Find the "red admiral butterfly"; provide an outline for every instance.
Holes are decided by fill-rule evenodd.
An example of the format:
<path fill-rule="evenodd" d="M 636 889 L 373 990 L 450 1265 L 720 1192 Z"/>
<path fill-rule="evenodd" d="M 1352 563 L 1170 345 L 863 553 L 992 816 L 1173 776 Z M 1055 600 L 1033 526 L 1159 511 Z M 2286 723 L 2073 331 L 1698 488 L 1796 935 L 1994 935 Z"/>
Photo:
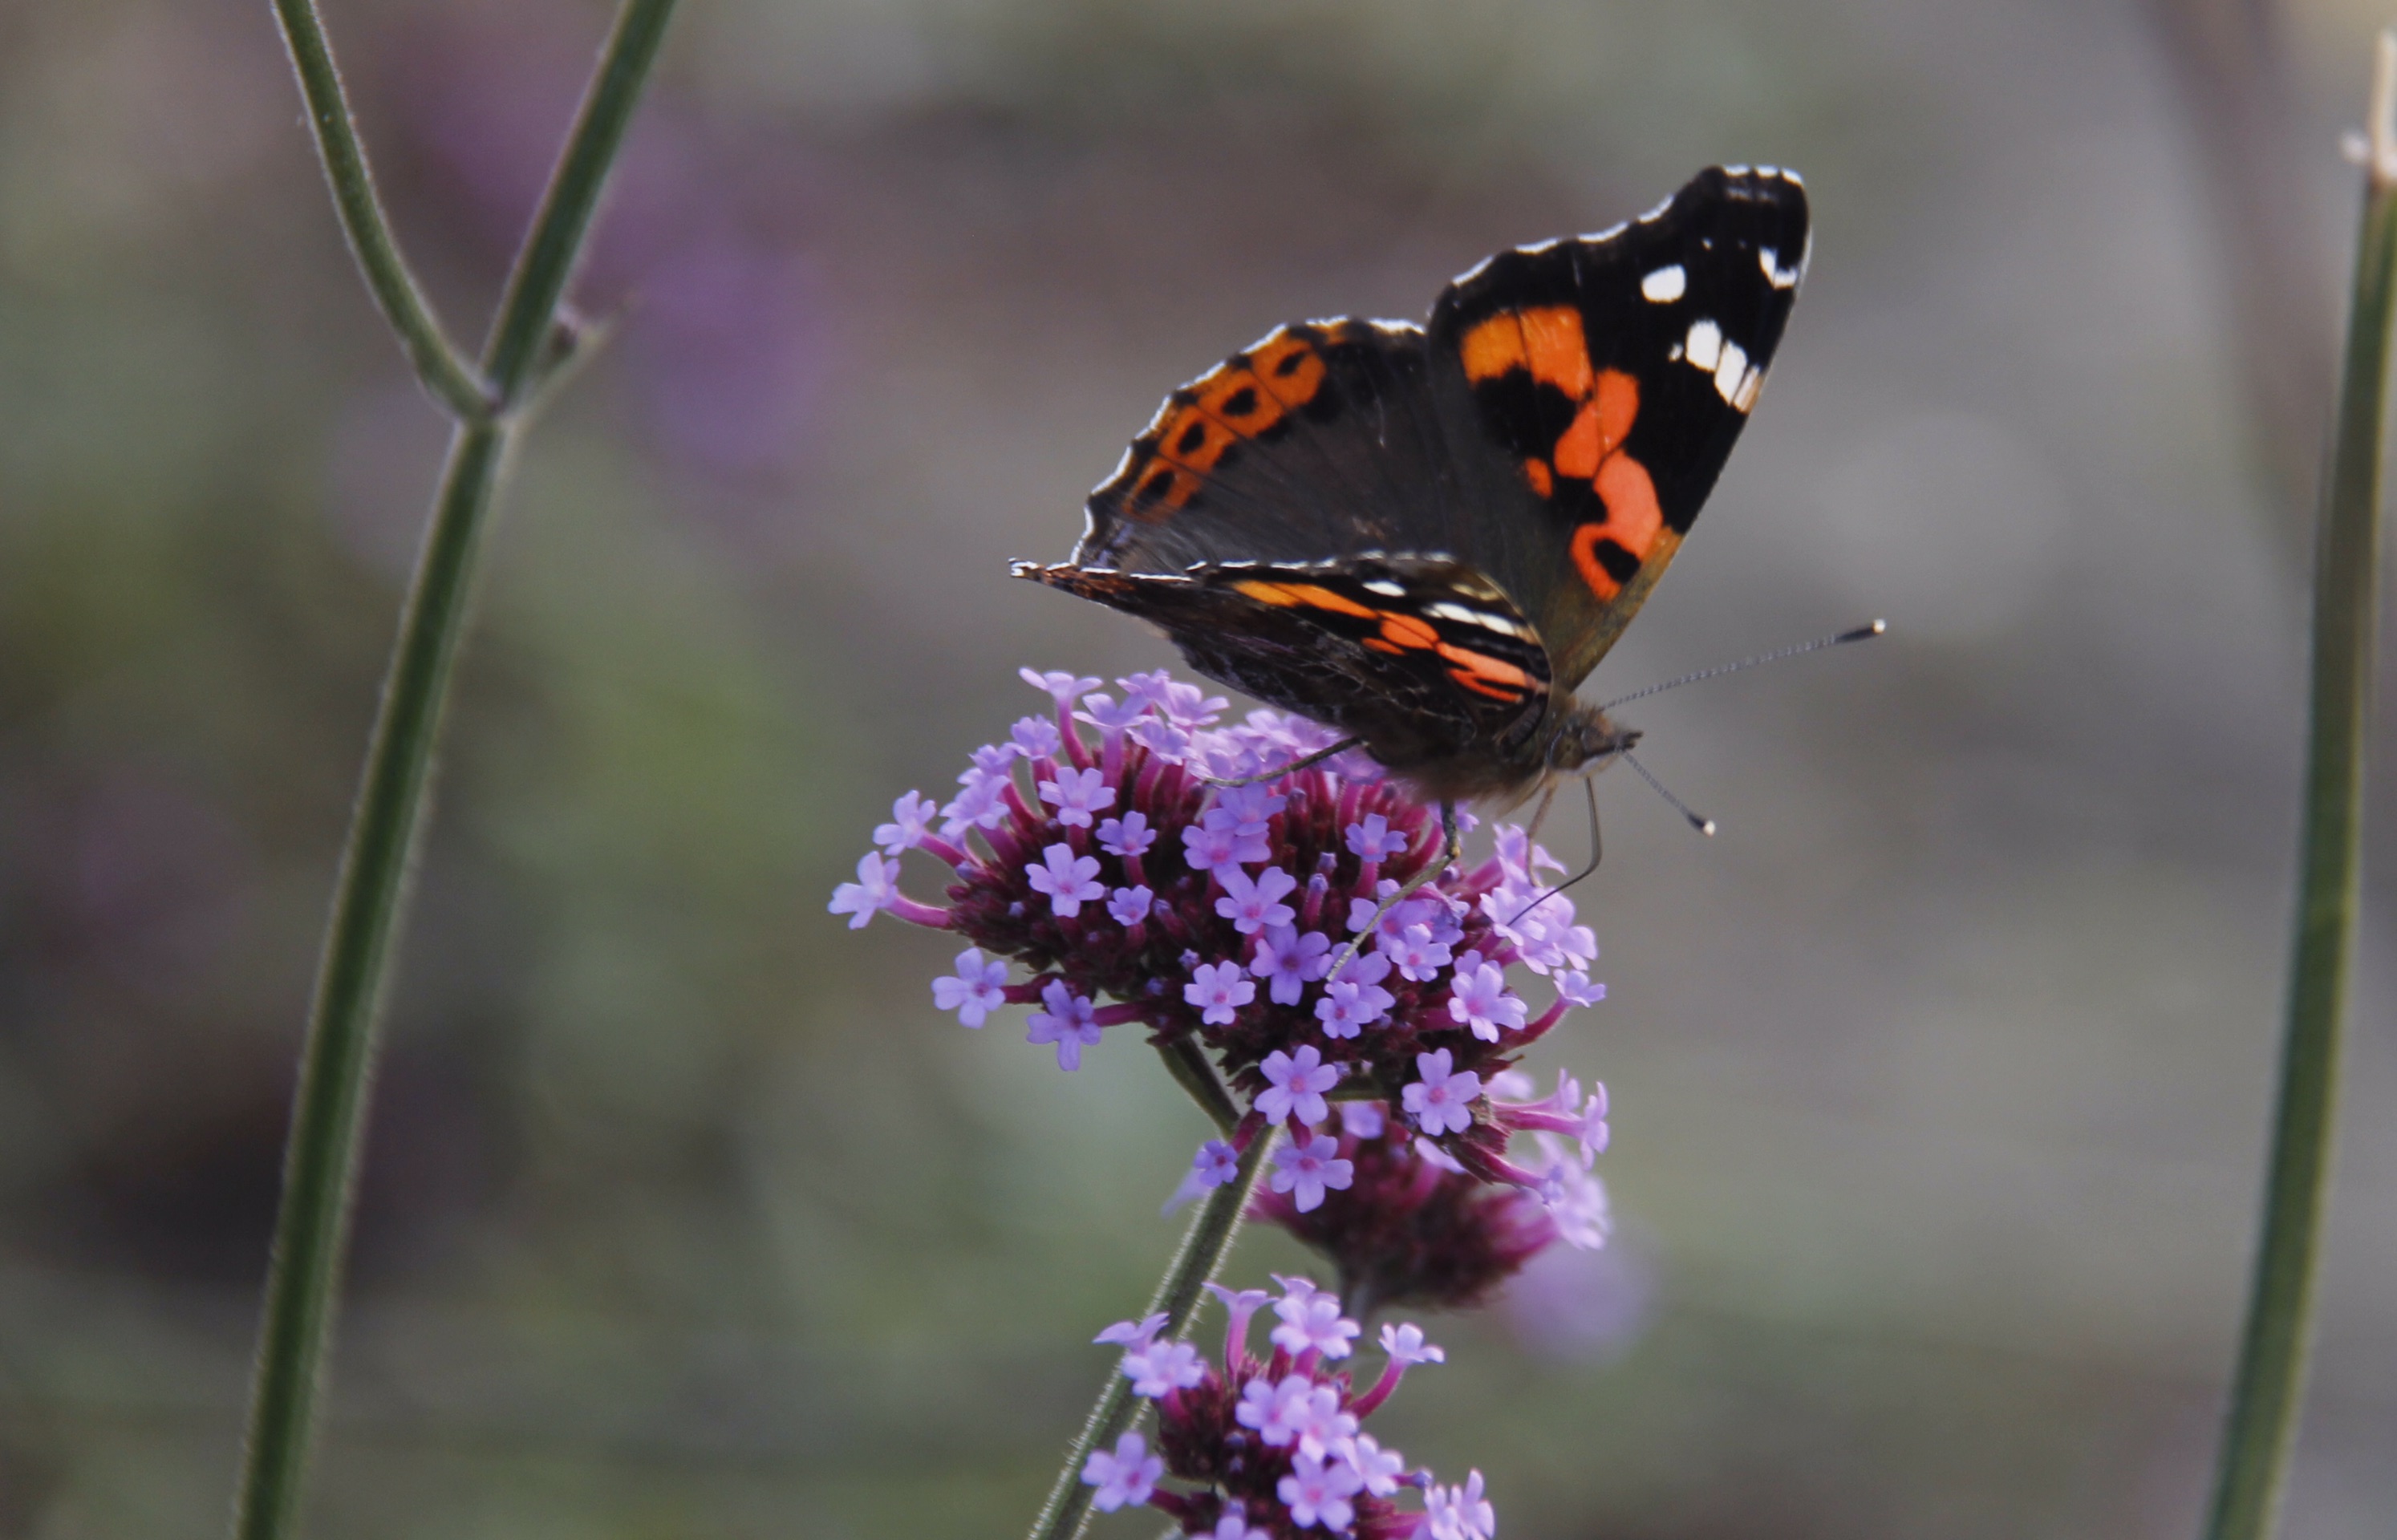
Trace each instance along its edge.
<path fill-rule="evenodd" d="M 1656 210 L 1604 234 L 1501 252 L 1451 283 L 1434 303 L 1427 327 L 1349 319 L 1285 326 L 1172 395 L 1088 503 L 1086 531 L 1067 564 L 1015 563 L 1014 572 L 1157 623 L 1199 673 L 1337 729 L 1450 814 L 1455 800 L 1527 793 L 1628 748 L 1637 737 L 1572 693 L 1612 646 L 1679 549 L 1755 403 L 1807 261 L 1809 219 L 1801 180 L 1775 167 L 1706 169 Z"/>

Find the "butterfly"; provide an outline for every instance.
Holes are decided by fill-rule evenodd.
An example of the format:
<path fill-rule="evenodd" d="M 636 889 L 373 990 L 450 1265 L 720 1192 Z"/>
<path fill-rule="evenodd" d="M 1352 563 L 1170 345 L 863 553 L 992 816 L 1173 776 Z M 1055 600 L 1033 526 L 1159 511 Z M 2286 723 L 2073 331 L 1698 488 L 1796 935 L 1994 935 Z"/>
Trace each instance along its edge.
<path fill-rule="evenodd" d="M 1811 240 L 1803 183 L 1779 167 L 1708 167 L 1650 213 L 1600 234 L 1501 251 L 1448 284 L 1423 325 L 1344 318 L 1283 326 L 1173 393 L 1087 503 L 1085 533 L 1065 564 L 1014 563 L 1013 573 L 1105 604 L 1158 625 L 1195 670 L 1261 700 L 1329 725 L 1426 798 L 1440 800 L 1453 856 L 1457 801 L 1522 797 L 1627 751 L 1638 737 L 1573 693 L 1621 635 L 1681 546 L 1754 407 L 1807 264 Z"/>

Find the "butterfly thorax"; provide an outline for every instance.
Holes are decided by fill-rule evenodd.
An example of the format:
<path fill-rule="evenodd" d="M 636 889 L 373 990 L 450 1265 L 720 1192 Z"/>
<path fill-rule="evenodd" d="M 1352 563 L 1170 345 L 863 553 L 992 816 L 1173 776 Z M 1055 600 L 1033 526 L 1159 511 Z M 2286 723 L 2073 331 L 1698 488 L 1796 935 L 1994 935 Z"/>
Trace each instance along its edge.
<path fill-rule="evenodd" d="M 1569 696 L 1554 703 L 1531 731 L 1514 736 L 1506 751 L 1493 756 L 1484 745 L 1457 753 L 1421 757 L 1392 752 L 1386 743 L 1375 757 L 1424 799 L 1490 803 L 1506 808 L 1521 802 L 1560 779 L 1588 772 L 1637 744 L 1641 733 L 1617 725 L 1600 710 Z M 1375 744 L 1369 736 L 1366 752 L 1374 754 Z"/>

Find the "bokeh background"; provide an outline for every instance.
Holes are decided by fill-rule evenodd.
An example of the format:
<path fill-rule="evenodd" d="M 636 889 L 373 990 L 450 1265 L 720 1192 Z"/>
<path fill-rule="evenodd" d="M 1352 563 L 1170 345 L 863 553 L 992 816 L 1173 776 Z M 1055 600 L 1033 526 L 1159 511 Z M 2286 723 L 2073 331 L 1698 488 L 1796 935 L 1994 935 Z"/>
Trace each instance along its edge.
<path fill-rule="evenodd" d="M 1107 675 L 1168 660 L 1132 623 L 1004 577 L 1008 557 L 1063 556 L 1092 485 L 1168 387 L 1287 318 L 1422 313 L 1439 284 L 1495 247 L 1614 222 L 1718 158 L 1802 167 L 1819 221 L 1814 271 L 1761 411 L 1674 576 L 1598 677 L 1609 692 L 1884 614 L 1893 638 L 1641 703 L 1654 768 L 1725 831 L 1701 841 L 1633 780 L 1607 783 L 1608 864 L 1582 894 L 1614 996 L 1539 1052 L 1613 1087 L 1617 1245 L 1432 1332 L 1452 1352 L 1386 1413 L 1387 1439 L 1450 1475 L 1484 1468 L 1510 1537 L 2182 1536 L 2194 1531 L 2243 1284 L 2270 1083 L 2297 771 L 2305 509 L 2353 206 L 2337 137 L 2360 114 L 2373 8 L 2207 0 L 1688 0 L 1675 5 L 1325 0 L 713 0 L 686 7 L 577 293 L 613 339 L 535 434 L 494 538 L 390 1024 L 312 1529 L 348 1537 L 959 1536 L 1019 1533 L 1109 1359 L 1087 1339 L 1144 1298 L 1179 1226 L 1157 1212 L 1203 1126 L 1132 1040 L 1065 1078 L 1009 1017 L 978 1036 L 932 1011 L 926 984 L 954 948 L 886 920 L 852 934 L 824 909 L 897 792 L 948 787 L 968 749 L 1033 705 L 1019 663 Z M 0 8 L 0 1534 L 175 1538 L 221 1533 L 310 965 L 383 655 L 444 436 L 348 266 L 265 5 L 230 0 L 17 0 Z M 334 0 L 328 17 L 407 247 L 460 332 L 485 315 L 607 17 L 571 0 Z M 2388 935 L 2368 926 L 2316 1379 L 2288 1517 L 2294 1537 L 2386 1536 L 2397 1502 L 2397 1059 Z M 1252 1233 L 1231 1264 L 1246 1282 L 1301 1259 L 1281 1237 Z"/>

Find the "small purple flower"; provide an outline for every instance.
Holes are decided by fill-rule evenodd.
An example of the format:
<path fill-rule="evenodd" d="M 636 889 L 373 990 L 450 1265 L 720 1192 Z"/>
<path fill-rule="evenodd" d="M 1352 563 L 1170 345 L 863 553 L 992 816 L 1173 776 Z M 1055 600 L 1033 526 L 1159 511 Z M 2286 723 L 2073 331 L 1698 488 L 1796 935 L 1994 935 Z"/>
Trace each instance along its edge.
<path fill-rule="evenodd" d="M 1279 901 L 1298 889 L 1298 879 L 1279 868 L 1268 866 L 1253 878 L 1236 867 L 1216 873 L 1225 893 L 1215 904 L 1217 914 L 1233 921 L 1235 930 L 1244 935 L 1255 935 L 1270 927 L 1289 926 L 1296 917 L 1296 909 Z"/>
<path fill-rule="evenodd" d="M 1468 1071 L 1452 1073 L 1452 1054 L 1447 1048 L 1416 1055 L 1420 1079 L 1402 1088 L 1402 1104 L 1405 1110 L 1426 1135 L 1465 1132 L 1473 1123 L 1471 1105 L 1483 1091 L 1479 1074 Z"/>
<path fill-rule="evenodd" d="M 1117 923 L 1128 929 L 1144 921 L 1150 914 L 1154 902 L 1154 895 L 1146 886 L 1136 885 L 1116 890 L 1108 896 L 1107 904 L 1109 915 Z"/>
<path fill-rule="evenodd" d="M 1239 872 L 1239 866 L 1238 856 L 1240 841 L 1236 830 L 1229 824 L 1212 828 L 1203 823 L 1185 827 L 1181 831 L 1187 863 L 1194 871 L 1217 873 Z"/>
<path fill-rule="evenodd" d="M 1128 734 L 1131 738 L 1168 763 L 1180 764 L 1185 760 L 1192 746 L 1190 734 L 1186 730 L 1166 719 L 1151 716 L 1136 722 Z"/>
<path fill-rule="evenodd" d="M 968 947 L 955 958 L 956 974 L 934 979 L 932 985 L 936 1007 L 944 1011 L 956 1011 L 966 1027 L 980 1028 L 985 1024 L 989 1014 L 1006 1002 L 1003 988 L 1010 969 L 1004 959 L 984 959 L 978 948 Z"/>
<path fill-rule="evenodd" d="M 1236 1020 L 1238 1009 L 1254 1000 L 1257 986 L 1243 974 L 1239 963 L 1227 961 L 1216 965 L 1201 964 L 1193 972 L 1193 982 L 1184 986 L 1185 1002 L 1202 1010 L 1202 1022 L 1208 1024 L 1228 1025 Z"/>
<path fill-rule="evenodd" d="M 1241 1400 L 1234 1411 L 1237 1424 L 1255 1430 L 1261 1442 L 1272 1447 L 1284 1447 L 1296 1442 L 1300 1425 L 1306 1420 L 1315 1384 L 1306 1374 L 1291 1373 L 1277 1383 L 1262 1376 L 1250 1380 L 1243 1387 Z"/>
<path fill-rule="evenodd" d="M 1294 1456 L 1292 1474 L 1280 1477 L 1276 1493 L 1289 1509 L 1292 1522 L 1302 1529 L 1319 1525 L 1332 1534 L 1346 1531 L 1354 1521 L 1355 1507 L 1350 1500 L 1365 1482 L 1345 1459 L 1326 1459 L 1303 1453 Z"/>
<path fill-rule="evenodd" d="M 1406 1461 L 1399 1452 L 1383 1448 L 1371 1434 L 1359 1433 L 1352 1439 L 1348 1450 L 1348 1458 L 1367 1492 L 1377 1497 L 1390 1497 L 1399 1490 L 1406 1468 Z"/>
<path fill-rule="evenodd" d="M 872 837 L 885 853 L 895 857 L 906 850 L 919 847 L 931 833 L 930 820 L 940 812 L 937 804 L 912 790 L 898 798 L 892 807 L 893 822 L 877 826 Z"/>
<path fill-rule="evenodd" d="M 1273 1307 L 1282 1322 L 1270 1332 L 1270 1341 L 1293 1355 L 1314 1350 L 1330 1359 L 1346 1358 L 1352 1352 L 1352 1339 L 1360 1333 L 1359 1324 L 1344 1317 L 1336 1295 L 1311 1288 L 1307 1293 L 1289 1293 Z"/>
<path fill-rule="evenodd" d="M 976 768 L 964 772 L 959 778 L 962 789 L 957 797 L 940 810 L 944 821 L 942 831 L 944 837 L 955 838 L 970 827 L 994 828 L 1010 815 L 1004 796 L 1010 780 L 1004 771 L 991 772 Z"/>
<path fill-rule="evenodd" d="M 1384 1323 L 1378 1339 L 1385 1354 L 1396 1362 L 1408 1365 L 1444 1362 L 1444 1349 L 1426 1342 L 1422 1329 L 1413 1322 Z"/>
<path fill-rule="evenodd" d="M 1103 1031 L 1095 1021 L 1095 1002 L 1073 993 L 1062 981 L 1051 981 L 1043 990 L 1044 1011 L 1033 1012 L 1028 1020 L 1027 1042 L 1038 1045 L 1054 1042 L 1059 1067 L 1068 1072 L 1078 1070 L 1082 1048 L 1099 1043 Z"/>
<path fill-rule="evenodd" d="M 1363 1026 L 1384 1020 L 1397 1001 L 1394 994 L 1379 986 L 1393 966 L 1387 957 L 1374 951 L 1355 957 L 1328 984 L 1315 1011 L 1329 1037 L 1350 1039 L 1359 1036 Z"/>
<path fill-rule="evenodd" d="M 1336 1085 L 1344 1074 L 1341 1065 L 1323 1063 L 1319 1050 L 1308 1044 L 1298 1049 L 1295 1055 L 1278 1050 L 1269 1054 L 1259 1066 L 1270 1084 L 1268 1089 L 1257 1095 L 1252 1105 L 1270 1121 L 1280 1122 L 1295 1114 L 1302 1124 L 1312 1129 L 1329 1117 L 1329 1106 L 1323 1093 Z M 1253 993 L 1253 985 L 1243 981 L 1243 985 Z"/>
<path fill-rule="evenodd" d="M 1105 771 L 1095 767 L 1085 770 L 1060 769 L 1055 780 L 1043 780 L 1038 783 L 1040 800 L 1057 807 L 1056 818 L 1060 825 L 1091 827 L 1094 813 L 1115 805 L 1116 789 L 1106 783 Z"/>
<path fill-rule="evenodd" d="M 1124 690 L 1127 702 L 1137 702 L 1163 716 L 1170 714 L 1170 693 L 1175 683 L 1171 672 L 1161 669 L 1117 678 L 1116 683 Z"/>
<path fill-rule="evenodd" d="M 1107 818 L 1097 824 L 1100 848 L 1109 854 L 1127 859 L 1142 856 L 1155 842 L 1158 834 L 1148 824 L 1146 814 L 1134 810 L 1120 818 Z"/>
<path fill-rule="evenodd" d="M 1274 1192 L 1292 1195 L 1295 1209 L 1303 1214 L 1322 1205 L 1327 1190 L 1347 1189 L 1353 1179 L 1353 1163 L 1338 1157 L 1338 1141 L 1330 1135 L 1316 1135 L 1302 1144 L 1295 1142 L 1279 1145 L 1272 1152 L 1276 1169 L 1268 1179 Z"/>
<path fill-rule="evenodd" d="M 1150 1341 L 1127 1351 L 1120 1371 L 1132 1381 L 1133 1394 L 1148 1399 L 1159 1399 L 1173 1390 L 1194 1387 L 1205 1379 L 1206 1366 L 1197 1350 L 1187 1343 Z"/>
<path fill-rule="evenodd" d="M 1551 1135 L 1535 1135 L 1551 1156 L 1551 1162 L 1540 1184 L 1540 1195 L 1560 1237 L 1579 1250 L 1593 1251 L 1604 1247 L 1612 1227 L 1610 1205 L 1602 1181 L 1556 1145 Z"/>
<path fill-rule="evenodd" d="M 1408 925 L 1401 935 L 1394 938 L 1386 931 L 1377 939 L 1377 948 L 1393 962 L 1402 977 L 1411 982 L 1425 983 L 1432 981 L 1453 960 L 1450 947 L 1436 941 L 1429 925 Z"/>
<path fill-rule="evenodd" d="M 1408 841 L 1404 834 L 1390 830 L 1385 815 L 1369 814 L 1359 823 L 1349 824 L 1344 834 L 1347 849 L 1364 862 L 1378 863 L 1405 850 Z"/>
<path fill-rule="evenodd" d="M 1106 887 L 1096 879 L 1100 863 L 1095 857 L 1076 857 L 1067 843 L 1048 845 L 1043 853 L 1043 864 L 1027 865 L 1026 876 L 1032 889 L 1050 895 L 1054 914 L 1064 918 L 1078 916 L 1082 903 L 1098 901 L 1106 894 Z"/>
<path fill-rule="evenodd" d="M 1101 681 L 1093 677 L 1078 677 L 1068 672 L 1053 671 L 1043 673 L 1026 667 L 1019 669 L 1019 676 L 1028 684 L 1050 694 L 1061 712 L 1067 710 L 1078 697 L 1097 688 Z"/>
<path fill-rule="evenodd" d="M 1239 832 L 1263 837 L 1267 831 L 1270 819 L 1287 806 L 1288 798 L 1273 792 L 1269 784 L 1258 783 L 1218 790 L 1214 810 L 1230 814 Z"/>
<path fill-rule="evenodd" d="M 1343 1132 L 1360 1140 L 1379 1139 L 1385 1131 L 1387 1117 L 1383 1104 L 1377 1102 L 1346 1101 L 1340 1105 Z"/>
<path fill-rule="evenodd" d="M 1239 1155 L 1228 1143 L 1215 1138 L 1201 1145 L 1194 1157 L 1193 1170 L 1201 1186 L 1210 1189 L 1228 1184 L 1238 1175 Z"/>
<path fill-rule="evenodd" d="M 1097 727 L 1111 742 L 1147 715 L 1148 708 L 1145 703 L 1129 698 L 1118 704 L 1105 694 L 1091 694 L 1084 699 L 1083 709 L 1075 712 L 1075 719 Z"/>
<path fill-rule="evenodd" d="M 1171 1318 L 1165 1313 L 1158 1311 L 1137 1321 L 1129 1320 L 1117 1322 L 1103 1330 L 1092 1341 L 1096 1344 L 1112 1344 L 1129 1346 L 1146 1344 L 1162 1330 Z"/>
<path fill-rule="evenodd" d="M 893 906 L 898 897 L 896 884 L 900 867 L 899 861 L 870 852 L 857 864 L 858 882 L 838 884 L 827 909 L 831 914 L 850 914 L 850 930 L 863 929 L 878 910 Z"/>
<path fill-rule="evenodd" d="M 1425 1490 L 1428 1540 L 1494 1540 L 1495 1518 L 1493 1506 L 1484 1499 L 1482 1474 L 1477 1469 L 1470 1471 L 1467 1482 L 1457 1487 L 1429 1486 Z"/>
<path fill-rule="evenodd" d="M 1288 926 L 1268 926 L 1258 939 L 1249 971 L 1258 978 L 1270 980 L 1268 994 L 1273 1001 L 1285 1006 L 1299 1004 L 1306 983 L 1320 979 L 1329 969 L 1331 939 L 1317 931 L 1299 932 Z"/>
<path fill-rule="evenodd" d="M 1269 823 L 1246 820 L 1237 809 L 1219 805 L 1209 809 L 1201 815 L 1199 826 L 1217 835 L 1230 835 L 1232 859 L 1236 864 L 1252 864 L 1270 860 L 1272 851 L 1267 836 Z"/>
<path fill-rule="evenodd" d="M 1095 1451 L 1090 1455 L 1082 1473 L 1083 1483 L 1098 1488 L 1091 1502 L 1102 1511 L 1113 1512 L 1127 1506 L 1146 1503 L 1166 1468 L 1162 1457 L 1147 1454 L 1145 1439 L 1139 1434 L 1128 1432 L 1120 1437 L 1113 1453 Z"/>
<path fill-rule="evenodd" d="M 1026 716 L 1015 723 L 1011 734 L 1011 741 L 1024 757 L 1035 759 L 1051 757 L 1062 745 L 1062 737 L 1054 721 L 1046 717 Z"/>
<path fill-rule="evenodd" d="M 972 767 L 959 777 L 960 783 L 965 783 L 969 776 L 978 773 L 984 777 L 1004 776 L 1022 751 L 1018 745 L 1011 742 L 979 746 L 971 752 Z"/>
<path fill-rule="evenodd" d="M 1520 1030 L 1525 1024 L 1526 1012 L 1523 1001 L 1506 991 L 1504 971 L 1494 965 L 1480 962 L 1478 954 L 1469 953 L 1460 959 L 1453 979 L 1449 1011 L 1451 1015 L 1485 1041 L 1497 1042 L 1501 1029 Z"/>
<path fill-rule="evenodd" d="M 1574 971 L 1559 973 L 1552 980 L 1560 998 L 1572 1007 L 1587 1008 L 1606 999 L 1606 985 L 1601 982 L 1591 982 L 1584 972 Z"/>
<path fill-rule="evenodd" d="M 1610 1144 L 1610 1132 L 1607 1120 L 1609 1096 L 1603 1083 L 1595 1083 L 1588 1099 L 1581 1111 L 1581 1125 L 1575 1136 L 1584 1147 L 1584 1165 L 1591 1163 L 1597 1154 L 1603 1153 Z"/>

